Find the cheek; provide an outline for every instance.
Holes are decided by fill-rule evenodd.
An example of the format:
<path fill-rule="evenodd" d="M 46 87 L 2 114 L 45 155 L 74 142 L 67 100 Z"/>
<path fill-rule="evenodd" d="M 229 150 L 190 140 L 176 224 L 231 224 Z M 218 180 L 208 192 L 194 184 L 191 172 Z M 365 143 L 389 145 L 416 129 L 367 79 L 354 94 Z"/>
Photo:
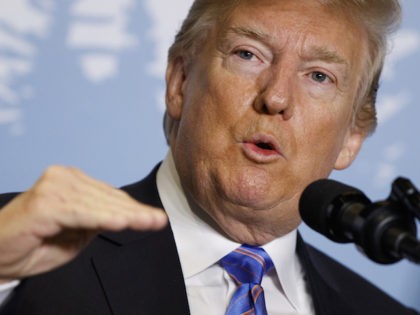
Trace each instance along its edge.
<path fill-rule="evenodd" d="M 193 126 L 189 128 L 190 133 L 195 133 L 196 135 L 209 140 L 213 139 L 216 141 L 221 139 L 214 139 L 220 137 L 225 137 L 227 133 L 232 133 L 237 123 L 249 109 L 255 92 L 249 86 L 246 80 L 234 78 L 228 75 L 220 75 L 211 77 L 211 71 L 205 79 L 194 80 L 199 82 L 193 84 L 188 92 L 184 102 L 184 108 L 181 120 L 181 125 L 186 124 Z"/>
<path fill-rule="evenodd" d="M 295 137 L 300 140 L 296 145 L 297 155 L 302 160 L 308 171 L 312 171 L 318 176 L 327 176 L 333 168 L 344 142 L 345 136 L 349 127 L 349 119 L 345 113 L 337 113 L 330 111 L 319 111 L 316 115 L 313 110 L 313 115 L 301 121 L 297 122 L 297 129 L 299 134 Z"/>
<path fill-rule="evenodd" d="M 199 163 L 211 159 L 216 159 L 224 154 L 229 141 L 232 142 L 229 131 L 231 127 L 235 122 L 236 117 L 231 110 L 231 102 L 226 101 L 226 97 L 223 99 L 218 92 L 211 89 L 202 90 L 198 88 L 192 95 L 191 93 L 185 101 L 182 115 L 178 131 L 178 147 L 182 150 L 186 160 L 190 160 L 190 163 Z"/>

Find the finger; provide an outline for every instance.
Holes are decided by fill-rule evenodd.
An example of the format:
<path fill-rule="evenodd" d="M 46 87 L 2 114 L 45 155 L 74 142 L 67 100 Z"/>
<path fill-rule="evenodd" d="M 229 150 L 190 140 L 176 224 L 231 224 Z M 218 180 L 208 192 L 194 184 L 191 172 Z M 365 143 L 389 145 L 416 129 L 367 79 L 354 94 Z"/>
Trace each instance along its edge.
<path fill-rule="evenodd" d="M 92 179 L 75 169 L 54 166 L 49 168 L 33 188 L 22 196 L 24 204 L 21 208 L 28 209 L 25 214 L 35 228 L 35 236 L 44 237 L 55 235 L 63 228 L 83 228 L 97 230 L 101 229 L 112 230 L 119 230 L 127 228 L 150 230 L 162 228 L 168 221 L 162 210 L 138 203 L 126 193 L 102 182 Z"/>
<path fill-rule="evenodd" d="M 125 192 L 101 181 L 92 178 L 79 170 L 75 168 L 69 168 L 69 171 L 76 177 L 86 185 L 83 187 L 84 191 L 89 191 L 88 198 L 84 202 L 88 203 L 85 208 L 94 209 L 100 209 L 103 215 L 114 215 L 111 219 L 109 229 L 119 228 L 121 226 L 139 229 L 159 229 L 167 224 L 167 217 L 163 210 L 139 203 Z M 106 218 L 107 223 L 109 218 Z"/>
<path fill-rule="evenodd" d="M 119 230 L 125 228 L 148 229 L 156 229 L 161 228 L 167 223 L 167 218 L 162 209 L 155 208 L 138 202 L 132 198 L 126 193 L 113 188 L 112 191 L 105 194 L 101 191 L 97 191 L 89 187 L 85 189 L 90 191 L 87 195 L 78 194 L 70 198 L 66 205 L 54 214 L 57 215 L 57 220 L 68 227 L 81 227 L 97 229 L 102 229 Z M 57 198 L 58 201 L 63 198 Z"/>

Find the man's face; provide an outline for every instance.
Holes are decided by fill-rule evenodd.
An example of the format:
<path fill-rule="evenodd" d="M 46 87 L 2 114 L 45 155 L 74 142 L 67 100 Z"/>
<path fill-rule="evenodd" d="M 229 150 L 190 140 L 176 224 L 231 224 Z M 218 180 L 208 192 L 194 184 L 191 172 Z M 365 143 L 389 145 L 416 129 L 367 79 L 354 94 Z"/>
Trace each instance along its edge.
<path fill-rule="evenodd" d="M 349 166 L 363 141 L 363 135 L 351 131 L 352 110 L 363 65 L 362 61 L 367 51 L 365 34 L 337 12 L 329 11 L 315 1 L 277 0 L 246 1 L 235 9 L 228 22 L 213 31 L 188 69 L 180 60 L 170 63 L 167 73 L 167 111 L 178 124 L 178 131 L 171 136 L 171 147 L 183 187 L 194 208 L 204 210 L 226 234 L 238 242 L 262 244 L 295 228 L 300 221 L 297 208 L 299 197 L 304 188 L 314 180 L 327 177 L 334 168 L 341 169 Z"/>

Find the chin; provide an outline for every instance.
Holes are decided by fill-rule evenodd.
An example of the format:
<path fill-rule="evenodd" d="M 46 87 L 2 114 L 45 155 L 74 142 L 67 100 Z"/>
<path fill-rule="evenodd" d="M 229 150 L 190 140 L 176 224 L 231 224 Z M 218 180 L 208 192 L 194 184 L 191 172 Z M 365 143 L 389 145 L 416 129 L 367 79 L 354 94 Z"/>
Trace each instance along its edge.
<path fill-rule="evenodd" d="M 249 170 L 245 170 L 238 176 L 230 178 L 229 185 L 225 186 L 224 193 L 229 201 L 230 200 L 233 204 L 237 204 L 241 206 L 257 210 L 260 209 L 272 209 L 278 202 L 280 196 L 273 196 L 273 192 L 272 190 L 275 186 L 266 172 L 261 172 L 261 170 L 250 172 Z M 232 178 L 236 178 L 236 180 L 232 180 Z"/>
<path fill-rule="evenodd" d="M 244 211 L 250 210 L 255 211 L 259 211 L 270 210 L 276 208 L 280 203 L 278 198 L 274 198 L 269 196 L 267 192 L 261 191 L 251 190 L 246 192 L 242 191 L 238 192 L 238 191 L 233 192 L 231 195 L 227 194 L 227 199 L 232 205 L 236 206 Z"/>

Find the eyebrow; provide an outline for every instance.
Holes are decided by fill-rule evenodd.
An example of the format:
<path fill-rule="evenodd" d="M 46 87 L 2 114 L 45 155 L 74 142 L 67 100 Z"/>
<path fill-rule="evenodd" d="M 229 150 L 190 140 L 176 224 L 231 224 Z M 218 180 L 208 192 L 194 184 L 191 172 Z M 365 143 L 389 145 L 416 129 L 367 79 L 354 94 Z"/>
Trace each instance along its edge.
<path fill-rule="evenodd" d="M 315 60 L 319 60 L 324 61 L 328 63 L 332 63 L 341 64 L 347 66 L 349 65 L 348 61 L 341 57 L 337 52 L 329 50 L 328 48 L 321 46 L 311 46 L 307 51 L 302 53 L 301 55 L 304 60 L 309 60 L 307 61 Z"/>
<path fill-rule="evenodd" d="M 302 58 L 309 61 L 312 60 L 321 60 L 330 63 L 342 64 L 347 66 L 349 63 L 336 52 L 322 46 L 310 46 L 308 51 L 301 54 Z M 269 45 L 270 39 L 271 39 L 269 35 L 262 31 L 245 27 L 238 26 L 234 26 L 226 29 L 223 36 L 225 39 L 230 35 L 236 35 L 243 36 L 260 41 Z"/>
<path fill-rule="evenodd" d="M 229 46 L 230 38 L 233 36 L 245 37 L 254 40 L 258 41 L 267 46 L 271 46 L 269 42 L 270 40 L 270 36 L 264 32 L 260 31 L 256 29 L 247 27 L 239 26 L 233 26 L 226 28 L 221 32 L 220 39 L 221 39 L 218 43 L 219 50 L 226 51 Z"/>

